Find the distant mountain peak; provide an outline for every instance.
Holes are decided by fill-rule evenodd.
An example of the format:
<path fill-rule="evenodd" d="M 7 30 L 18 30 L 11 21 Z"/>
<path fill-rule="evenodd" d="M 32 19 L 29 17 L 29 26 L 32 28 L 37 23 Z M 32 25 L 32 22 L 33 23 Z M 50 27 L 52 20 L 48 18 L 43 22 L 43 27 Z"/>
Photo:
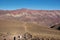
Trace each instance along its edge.
<path fill-rule="evenodd" d="M 21 8 L 21 10 L 27 10 L 27 8 Z"/>
<path fill-rule="evenodd" d="M 20 9 L 16 9 L 19 10 L 30 10 L 26 8 L 22 8 Z"/>

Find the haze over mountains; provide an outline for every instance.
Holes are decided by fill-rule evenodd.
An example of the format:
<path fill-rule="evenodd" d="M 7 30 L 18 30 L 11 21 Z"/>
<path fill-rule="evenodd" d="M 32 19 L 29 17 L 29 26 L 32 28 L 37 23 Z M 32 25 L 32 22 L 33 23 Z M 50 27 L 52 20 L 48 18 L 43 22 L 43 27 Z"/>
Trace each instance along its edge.
<path fill-rule="evenodd" d="M 29 22 L 36 23 L 42 25 L 51 26 L 55 24 L 59 24 L 60 22 L 60 10 L 34 10 L 28 9 L 22 8 L 24 9 L 12 10 L 0 10 L 0 20 L 16 20 L 25 22 Z"/>

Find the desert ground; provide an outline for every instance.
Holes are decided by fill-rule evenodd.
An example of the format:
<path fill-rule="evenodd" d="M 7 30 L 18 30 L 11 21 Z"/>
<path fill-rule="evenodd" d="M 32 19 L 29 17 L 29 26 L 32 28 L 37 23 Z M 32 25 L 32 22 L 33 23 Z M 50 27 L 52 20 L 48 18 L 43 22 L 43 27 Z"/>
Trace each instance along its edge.
<path fill-rule="evenodd" d="M 36 23 L 25 22 L 14 20 L 0 20 L 0 40 L 56 40 L 60 40 L 60 31 L 58 30 L 52 29 L 49 27 L 42 25 L 40 25 Z M 28 39 L 23 39 L 23 36 L 26 32 L 27 34 L 29 33 L 31 35 L 33 36 L 29 39 L 27 36 Z M 17 37 L 20 36 L 20 39 Z M 16 37 L 16 39 L 13 38 Z M 28 36 L 29 36 L 30 35 L 28 35 Z M 35 38 L 36 39 L 34 39 L 34 38 Z"/>

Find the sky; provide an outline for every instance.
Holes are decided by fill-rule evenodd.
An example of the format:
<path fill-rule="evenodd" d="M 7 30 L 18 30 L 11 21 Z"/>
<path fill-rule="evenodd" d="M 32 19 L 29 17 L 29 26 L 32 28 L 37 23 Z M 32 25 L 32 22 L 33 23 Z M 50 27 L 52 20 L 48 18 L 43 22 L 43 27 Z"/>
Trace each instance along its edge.
<path fill-rule="evenodd" d="M 38 10 L 60 10 L 60 0 L 0 0 L 0 10 L 13 10 L 25 8 L 29 9 Z"/>

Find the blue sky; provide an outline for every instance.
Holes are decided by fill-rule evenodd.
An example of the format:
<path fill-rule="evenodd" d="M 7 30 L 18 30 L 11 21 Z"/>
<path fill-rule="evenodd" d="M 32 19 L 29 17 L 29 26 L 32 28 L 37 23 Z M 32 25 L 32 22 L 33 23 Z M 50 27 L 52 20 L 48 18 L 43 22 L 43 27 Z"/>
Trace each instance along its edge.
<path fill-rule="evenodd" d="M 60 10 L 60 0 L 0 0 L 0 9 L 3 10 L 12 10 L 24 8 L 30 9 L 41 10 Z"/>

